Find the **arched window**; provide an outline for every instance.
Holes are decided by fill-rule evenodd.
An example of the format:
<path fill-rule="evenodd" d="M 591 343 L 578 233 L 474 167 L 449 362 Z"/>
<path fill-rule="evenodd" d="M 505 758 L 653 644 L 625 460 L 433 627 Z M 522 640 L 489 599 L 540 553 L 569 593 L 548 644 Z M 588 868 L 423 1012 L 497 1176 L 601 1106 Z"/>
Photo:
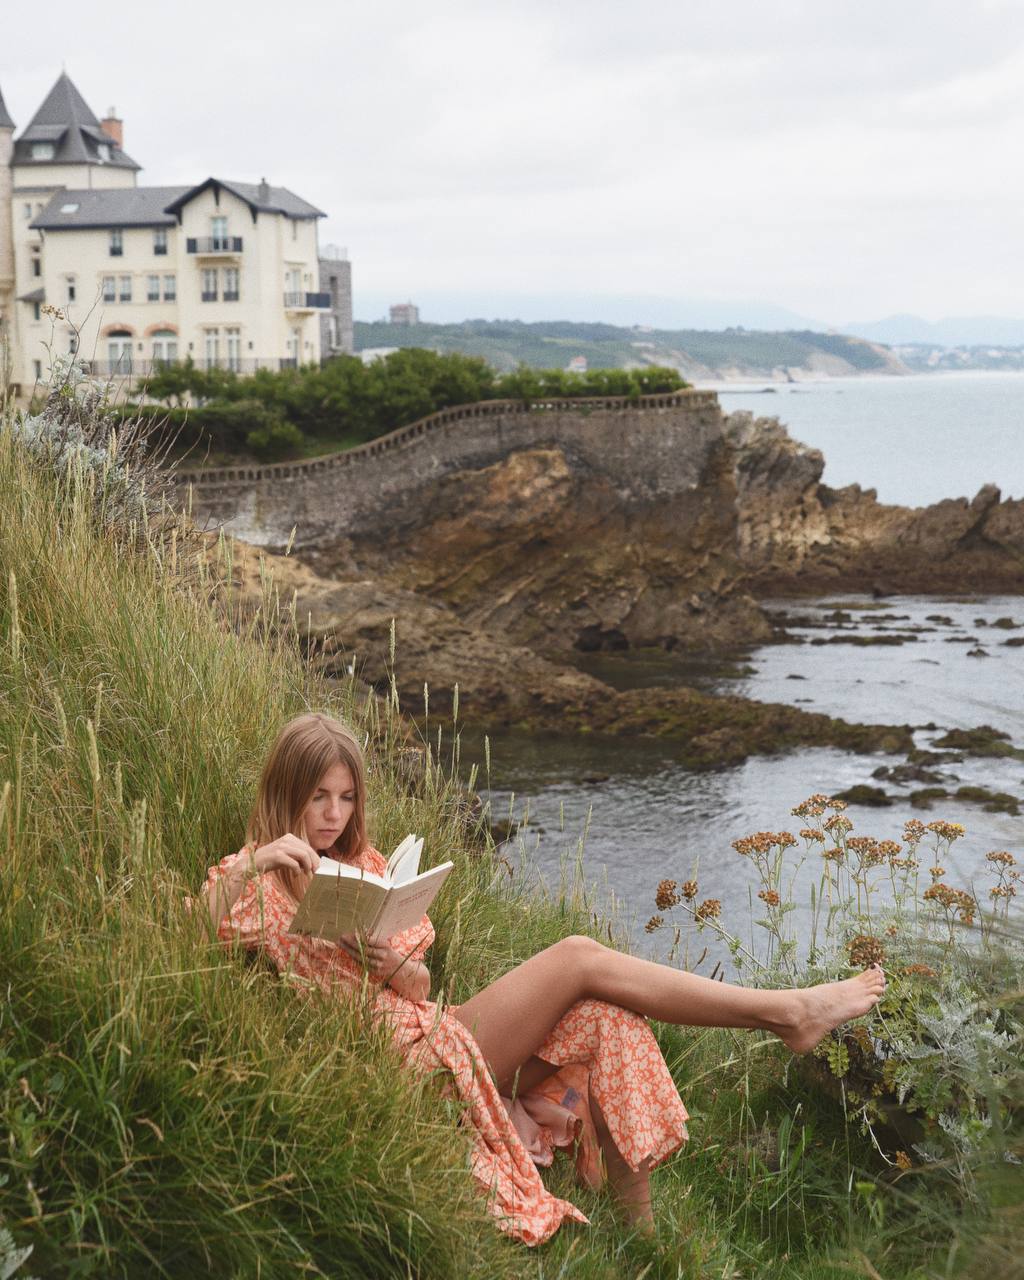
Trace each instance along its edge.
<path fill-rule="evenodd" d="M 176 362 L 178 355 L 178 336 L 172 329 L 156 330 L 152 335 L 152 359 L 154 364 L 167 364 Z"/>
<path fill-rule="evenodd" d="M 133 344 L 131 331 L 126 329 L 122 330 L 113 329 L 107 333 L 109 372 L 113 374 L 130 374 L 132 370 L 132 350 Z"/>

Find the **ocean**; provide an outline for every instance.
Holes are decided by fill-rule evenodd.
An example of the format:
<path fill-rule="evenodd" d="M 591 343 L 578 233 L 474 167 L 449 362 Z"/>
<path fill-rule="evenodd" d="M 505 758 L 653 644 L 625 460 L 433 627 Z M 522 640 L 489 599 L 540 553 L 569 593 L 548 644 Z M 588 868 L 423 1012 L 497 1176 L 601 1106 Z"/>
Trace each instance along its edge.
<path fill-rule="evenodd" d="M 554 893 L 563 879 L 582 874 L 597 912 L 613 911 L 636 953 L 664 959 L 672 940 L 669 930 L 645 933 L 659 880 L 698 878 L 701 898 L 719 898 L 726 926 L 749 929 L 757 889 L 750 864 L 731 848 L 732 840 L 759 830 L 800 829 L 790 810 L 813 792 L 832 794 L 858 783 L 884 788 L 894 800 L 889 808 L 850 806 L 855 833 L 899 840 L 906 819 L 960 821 L 968 830 L 946 861 L 948 883 L 975 886 L 986 901 L 989 882 L 986 852 L 1006 849 L 1024 862 L 1024 819 L 954 798 L 933 801 L 930 811 L 912 807 L 909 794 L 923 783 L 899 785 L 872 777 L 873 771 L 902 759 L 811 748 L 778 757 L 755 757 L 736 767 L 695 774 L 675 761 L 670 743 L 505 733 L 492 742 L 489 799 L 494 820 L 513 816 L 523 822 L 520 834 L 504 851 Z M 947 729 L 990 725 L 1024 748 L 1024 648 L 1005 642 L 1024 635 L 1024 597 L 887 597 L 884 622 L 865 597 L 833 594 L 826 600 L 770 603 L 856 635 L 884 629 L 914 633 L 918 639 L 898 646 L 765 645 L 734 655 L 753 671 L 737 679 L 716 675 L 714 666 L 676 655 L 597 655 L 588 669 L 617 686 L 683 683 L 771 702 L 786 702 L 859 722 L 913 725 L 915 745 L 928 749 Z M 784 388 L 761 396 L 732 388 L 721 395 L 723 407 L 782 417 L 794 437 L 825 452 L 825 483 L 875 487 L 881 500 L 920 506 L 947 496 L 971 496 L 984 482 L 997 482 L 1006 497 L 1024 495 L 1024 375 L 971 375 L 846 380 Z M 949 792 L 970 784 L 1024 798 L 1024 760 L 965 757 L 937 767 Z M 724 947 L 706 932 L 691 940 L 689 962 L 707 945 L 704 973 L 716 959 L 729 966 Z M 804 902 L 821 871 L 812 855 L 796 874 L 795 898 Z M 828 620 L 838 605 L 852 616 L 849 622 Z M 797 627 L 793 633 L 809 639 L 827 632 Z"/>

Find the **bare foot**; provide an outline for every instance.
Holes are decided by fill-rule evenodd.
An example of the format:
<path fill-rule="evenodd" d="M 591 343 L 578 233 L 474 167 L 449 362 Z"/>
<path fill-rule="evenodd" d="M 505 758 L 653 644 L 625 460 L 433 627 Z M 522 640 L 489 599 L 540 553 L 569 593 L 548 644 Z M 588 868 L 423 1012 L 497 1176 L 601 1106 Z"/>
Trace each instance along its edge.
<path fill-rule="evenodd" d="M 795 998 L 792 1015 L 776 1032 L 793 1053 L 804 1053 L 814 1048 L 828 1032 L 848 1021 L 869 1012 L 878 1002 L 886 987 L 885 975 L 879 966 L 872 967 L 849 979 L 817 985 L 789 993 Z"/>

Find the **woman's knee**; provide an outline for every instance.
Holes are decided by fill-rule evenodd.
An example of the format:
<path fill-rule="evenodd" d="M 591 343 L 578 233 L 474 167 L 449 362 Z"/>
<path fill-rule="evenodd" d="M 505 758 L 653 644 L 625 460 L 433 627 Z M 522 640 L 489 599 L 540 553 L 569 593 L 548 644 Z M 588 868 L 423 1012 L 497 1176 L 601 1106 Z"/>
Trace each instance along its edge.
<path fill-rule="evenodd" d="M 553 946 L 552 950 L 556 955 L 559 965 L 564 967 L 564 971 L 575 979 L 580 998 L 589 994 L 593 987 L 593 982 L 607 949 L 599 941 L 584 935 L 571 935 L 562 939 Z"/>

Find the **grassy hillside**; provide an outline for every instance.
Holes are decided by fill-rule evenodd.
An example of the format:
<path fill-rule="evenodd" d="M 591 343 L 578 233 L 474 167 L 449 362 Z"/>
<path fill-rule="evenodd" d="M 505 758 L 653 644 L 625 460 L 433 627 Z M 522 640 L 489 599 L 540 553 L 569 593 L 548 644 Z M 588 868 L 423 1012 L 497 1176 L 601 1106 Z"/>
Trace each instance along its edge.
<path fill-rule="evenodd" d="M 765 376 L 778 369 L 811 369 L 825 356 L 843 359 L 855 372 L 885 372 L 890 363 L 886 350 L 859 338 L 807 331 L 763 332 L 734 329 L 715 331 L 625 328 L 602 324 L 470 320 L 457 324 L 420 324 L 408 327 L 364 322 L 355 322 L 355 348 L 422 346 L 442 352 L 482 356 L 498 370 L 509 371 L 521 364 L 537 368 L 564 368 L 573 356 L 586 356 L 590 368 L 627 368 L 648 363 L 680 367 L 685 374 L 698 365 L 713 373 L 737 368 Z"/>
<path fill-rule="evenodd" d="M 403 1070 L 388 1043 L 360 1020 L 358 1008 L 295 996 L 267 969 L 217 947 L 182 905 L 212 861 L 239 847 L 260 764 L 279 723 L 308 705 L 351 717 L 370 743 L 373 837 L 386 847 L 411 828 L 425 834 L 434 857 L 452 857 L 457 867 L 434 912 L 433 989 L 457 1000 L 564 933 L 615 934 L 572 886 L 554 899 L 532 892 L 467 819 L 465 796 L 430 753 L 425 768 L 411 768 L 407 737 L 393 702 L 356 707 L 349 691 L 319 684 L 281 633 L 282 610 L 269 581 L 261 609 L 244 615 L 232 598 L 230 546 L 207 558 L 185 524 L 171 520 L 157 533 L 136 522 L 143 496 L 118 461 L 119 444 L 77 446 L 76 414 L 34 425 L 31 449 L 6 414 L 0 427 L 0 1216 L 17 1249 L 33 1249 L 23 1266 L 0 1237 L 0 1274 L 44 1277 L 425 1277 L 550 1278 L 735 1276 L 823 1278 L 969 1273 L 956 1241 L 982 1213 L 939 1176 L 920 1197 L 888 1186 L 869 1139 L 844 1126 L 841 1107 L 798 1084 L 785 1051 L 754 1035 L 658 1028 L 659 1039 L 692 1114 L 690 1149 L 654 1175 L 658 1241 L 639 1241 L 619 1225 L 607 1199 L 576 1190 L 565 1161 L 546 1175 L 550 1188 L 578 1202 L 594 1226 L 563 1229 L 546 1247 L 531 1252 L 499 1235 L 471 1181 L 452 1105 Z M 994 1280 L 1005 1245 L 996 1238 L 985 1271 Z M 439 751 L 451 766 L 450 738 Z"/>

